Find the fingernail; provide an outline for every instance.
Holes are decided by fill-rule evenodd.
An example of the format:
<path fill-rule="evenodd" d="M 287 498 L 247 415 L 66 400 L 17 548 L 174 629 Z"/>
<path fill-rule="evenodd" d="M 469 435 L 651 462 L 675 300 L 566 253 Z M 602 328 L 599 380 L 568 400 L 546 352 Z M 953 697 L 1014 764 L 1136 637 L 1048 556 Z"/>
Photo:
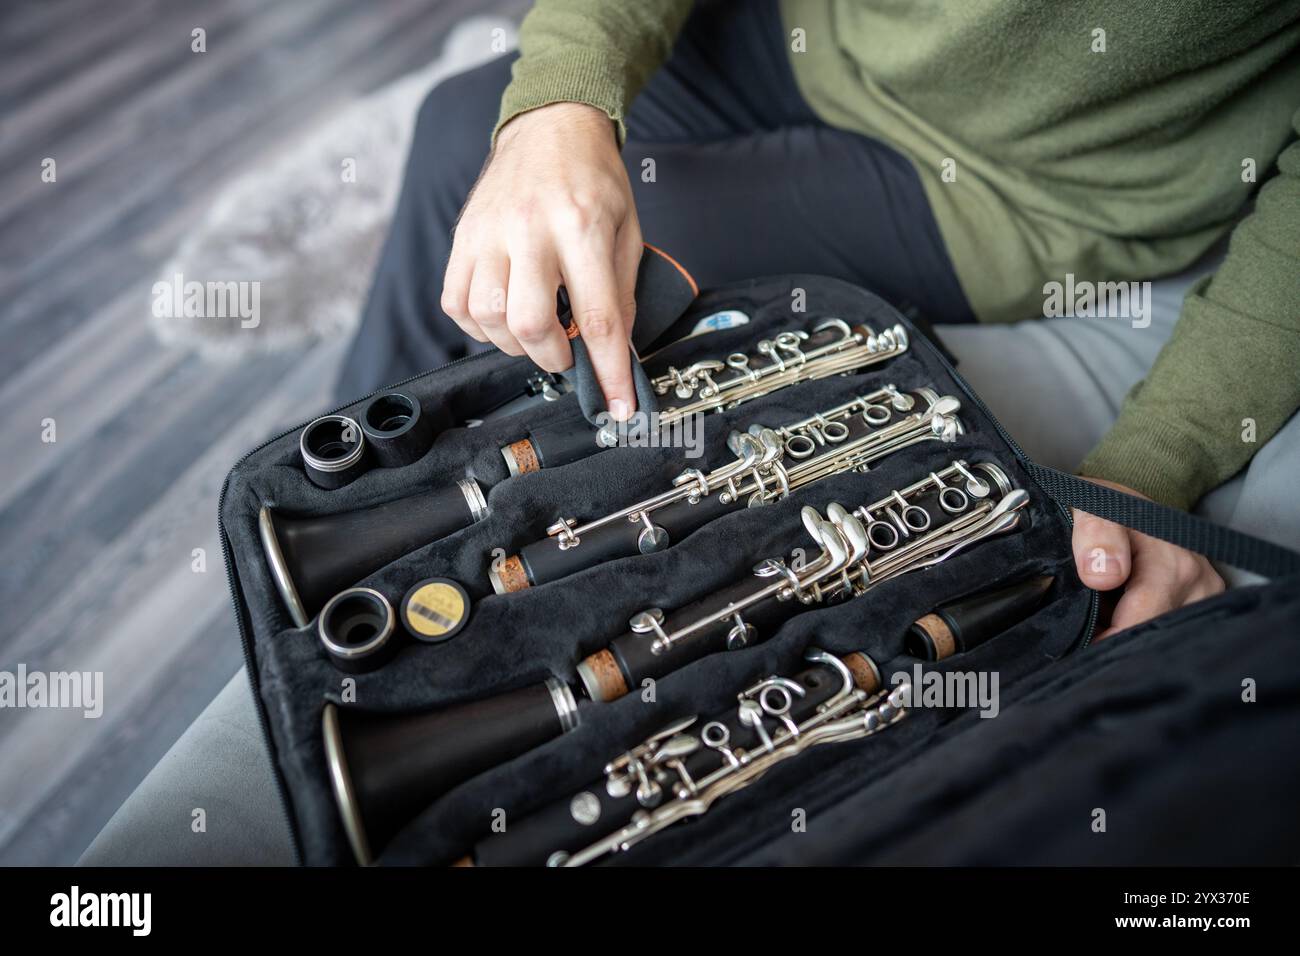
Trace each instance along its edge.
<path fill-rule="evenodd" d="M 625 421 L 628 416 L 628 403 L 621 399 L 614 399 L 609 404 L 609 412 L 612 418 L 618 421 Z"/>

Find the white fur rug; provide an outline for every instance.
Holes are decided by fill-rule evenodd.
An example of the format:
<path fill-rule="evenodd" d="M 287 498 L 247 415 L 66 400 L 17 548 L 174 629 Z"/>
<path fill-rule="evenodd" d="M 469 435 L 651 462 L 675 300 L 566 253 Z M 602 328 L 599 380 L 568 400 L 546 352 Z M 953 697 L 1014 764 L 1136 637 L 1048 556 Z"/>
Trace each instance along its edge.
<path fill-rule="evenodd" d="M 483 63 L 515 44 L 516 25 L 502 18 L 477 17 L 460 23 L 449 35 L 440 56 L 430 64 L 349 105 L 323 126 L 294 139 L 291 145 L 228 183 L 161 270 L 159 278 L 170 283 L 178 272 L 186 282 L 260 282 L 260 319 L 253 328 L 239 317 L 150 317 L 151 327 L 160 341 L 197 350 L 206 356 L 229 359 L 255 352 L 301 347 L 316 339 L 346 336 L 356 325 L 400 187 L 416 113 L 426 93 L 442 79 Z M 355 182 L 343 181 L 346 160 L 355 161 Z"/>

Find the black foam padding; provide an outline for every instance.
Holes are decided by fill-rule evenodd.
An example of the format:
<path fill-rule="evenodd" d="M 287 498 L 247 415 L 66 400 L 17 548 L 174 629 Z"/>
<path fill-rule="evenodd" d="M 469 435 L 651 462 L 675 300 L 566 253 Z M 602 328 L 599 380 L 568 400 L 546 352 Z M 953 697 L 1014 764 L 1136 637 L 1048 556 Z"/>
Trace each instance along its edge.
<path fill-rule="evenodd" d="M 835 316 L 880 330 L 902 321 L 915 339 L 909 352 L 860 374 L 807 383 L 703 419 L 706 458 L 688 460 L 672 447 L 619 448 L 507 481 L 500 447 L 574 413 L 565 399 L 471 428 L 446 428 L 425 457 L 403 469 L 373 469 L 346 488 L 327 493 L 305 481 L 297 461 L 296 431 L 257 450 L 230 475 L 223 512 L 259 704 L 268 720 L 272 758 L 288 795 L 288 813 L 309 864 L 349 863 L 352 858 L 329 785 L 320 725 L 325 700 L 342 701 L 341 678 L 310 631 L 296 629 L 281 603 L 258 541 L 257 511 L 268 502 L 285 513 L 312 515 L 373 505 L 419 489 L 448 487 L 469 471 L 488 485 L 489 516 L 438 540 L 419 544 L 355 582 L 377 589 L 396 604 L 415 581 L 436 575 L 461 582 L 475 602 L 470 620 L 455 640 L 441 644 L 404 643 L 386 667 L 356 677 L 356 706 L 383 712 L 421 711 L 463 703 L 556 677 L 574 681 L 576 664 L 625 632 L 630 615 L 653 605 L 671 611 L 718 592 L 765 558 L 787 557 L 799 546 L 816 554 L 800 520 L 800 507 L 870 503 L 957 458 L 997 461 L 1032 497 L 1030 530 L 984 543 L 936 567 L 889 581 L 862 599 L 796 613 L 759 644 L 744 650 L 711 654 L 656 681 L 653 700 L 638 692 L 606 705 L 581 700 L 578 729 L 468 779 L 420 807 L 378 857 L 385 864 L 445 864 L 466 854 L 491 828 L 493 807 L 514 818 L 585 788 L 606 762 L 680 715 L 718 712 L 760 676 L 797 673 L 810 643 L 840 654 L 863 649 L 889 674 L 913 664 L 902 650 L 909 623 L 938 605 L 1039 573 L 1057 577 L 1041 608 L 970 653 L 933 667 L 998 670 L 1004 691 L 1077 647 L 1090 619 L 1091 596 L 1074 574 L 1068 516 L 1040 492 L 988 418 L 980 414 L 938 356 L 892 306 L 855 286 L 823 277 L 796 275 L 743 282 L 702 293 L 667 335 L 686 335 L 701 317 L 727 308 L 750 314 L 750 324 L 687 339 L 654 355 L 651 371 L 744 349 L 759 338 Z M 738 510 L 694 531 L 663 552 L 622 558 L 518 594 L 493 595 L 487 572 L 494 557 L 515 554 L 560 517 L 593 517 L 665 490 L 685 467 L 716 467 L 728 432 L 754 422 L 781 425 L 887 384 L 906 390 L 926 385 L 962 399 L 965 433 L 952 445 L 928 441 L 875 463 L 869 473 L 839 474 L 765 508 Z M 929 710 L 867 740 L 828 747 L 758 781 L 738 800 L 745 809 L 769 808 L 754 826 L 719 808 L 689 826 L 691 860 L 735 859 L 789 834 L 789 808 L 869 779 L 878 763 L 891 765 L 925 751 L 937 731 L 957 715 Z M 533 369 L 527 359 L 487 352 L 401 385 L 431 410 L 448 407 L 459 421 Z M 684 858 L 681 837 L 663 833 L 626 855 L 627 862 L 656 863 Z M 807 312 L 791 313 L 792 290 L 803 289 Z"/>
<path fill-rule="evenodd" d="M 969 711 L 923 732 L 925 746 L 909 747 L 890 730 L 870 745 L 825 752 L 764 780 L 763 786 L 741 794 L 706 828 L 679 828 L 656 847 L 655 859 L 686 865 L 870 864 L 884 866 L 1293 866 L 1300 857 L 1300 824 L 1291 809 L 1300 793 L 1300 654 L 1300 575 L 1258 586 L 1238 588 L 1158 617 L 1032 672 L 1003 676 L 999 715 L 991 720 Z M 1007 643 L 1033 637 L 1042 611 L 1029 624 L 996 638 L 975 652 L 984 661 L 997 661 Z M 790 806 L 806 810 L 807 832 L 791 833 Z M 1106 832 L 1094 830 L 1097 809 L 1106 810 Z M 639 850 L 627 854 L 626 863 L 644 859 Z"/>

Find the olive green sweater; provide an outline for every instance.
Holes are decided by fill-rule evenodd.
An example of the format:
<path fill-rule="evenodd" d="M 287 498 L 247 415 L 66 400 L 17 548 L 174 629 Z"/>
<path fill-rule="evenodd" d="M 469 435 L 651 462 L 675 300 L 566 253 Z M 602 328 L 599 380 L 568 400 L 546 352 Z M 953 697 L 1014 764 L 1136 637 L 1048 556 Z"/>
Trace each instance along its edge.
<path fill-rule="evenodd" d="M 1215 275 L 1188 293 L 1176 330 L 1145 380 L 1129 395 L 1115 425 L 1082 465 L 1081 473 L 1116 481 L 1181 508 L 1236 473 L 1300 405 L 1300 144 L 1291 142 L 1300 118 L 1300 4 L 1251 0 L 1096 0 L 1090 3 L 1035 0 L 965 0 L 946 4 L 916 0 L 782 0 L 795 79 L 809 104 L 827 123 L 882 139 L 910 158 L 919 173 L 963 288 L 982 321 L 1012 321 L 1042 314 L 1051 283 L 1149 280 L 1185 268 L 1231 229 L 1230 253 Z M 520 28 L 521 55 L 502 103 L 499 126 L 520 112 L 558 101 L 586 102 L 607 112 L 619 126 L 632 99 L 668 55 L 691 0 L 539 0 Z M 1259 179 L 1264 182 L 1251 215 L 1240 218 Z"/>

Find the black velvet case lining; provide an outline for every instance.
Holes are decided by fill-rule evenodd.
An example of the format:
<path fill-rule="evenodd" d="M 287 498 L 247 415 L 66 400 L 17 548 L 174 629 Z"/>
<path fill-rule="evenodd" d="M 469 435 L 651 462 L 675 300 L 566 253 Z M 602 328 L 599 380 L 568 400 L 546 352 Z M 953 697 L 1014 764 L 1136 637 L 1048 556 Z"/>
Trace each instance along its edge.
<path fill-rule="evenodd" d="M 426 457 L 402 469 L 375 469 L 338 491 L 316 489 L 302 474 L 297 430 L 263 446 L 237 465 L 228 478 L 221 516 L 233 559 L 231 570 L 259 702 L 265 709 L 273 758 L 287 793 L 290 819 L 308 864 L 338 864 L 352 861 L 328 782 L 320 730 L 323 701 L 339 699 L 344 676 L 329 664 L 311 628 L 296 630 L 278 597 L 258 540 L 257 515 L 264 503 L 294 515 L 348 511 L 475 475 L 487 489 L 490 513 L 483 521 L 412 553 L 360 581 L 398 602 L 412 582 L 435 574 L 464 583 L 475 603 L 470 622 L 453 640 L 437 646 L 408 642 L 383 669 L 356 676 L 356 707 L 397 712 L 447 706 L 531 684 L 553 675 L 573 682 L 575 663 L 625 631 L 627 618 L 647 606 L 680 607 L 747 573 L 755 561 L 813 547 L 799 520 L 800 507 L 838 501 L 850 507 L 876 500 L 954 459 L 995 461 L 1032 496 L 1028 529 L 985 542 L 935 568 L 896 579 L 851 602 L 800 613 L 761 644 L 742 651 L 713 655 L 661 680 L 653 704 L 634 694 L 608 705 L 581 701 L 578 730 L 466 782 L 434 802 L 381 851 L 380 864 L 444 864 L 462 855 L 486 833 L 494 807 L 518 815 L 588 785 L 607 761 L 679 715 L 718 713 L 755 678 L 797 670 L 805 647 L 869 652 L 887 674 L 913 665 L 901 652 L 907 624 L 941 603 L 1039 572 L 1057 575 L 1045 606 L 1012 630 L 937 667 L 999 671 L 1002 690 L 1078 645 L 1091 621 L 1092 595 L 1074 575 L 1066 513 L 1034 485 L 992 422 L 974 406 L 931 345 L 908 325 L 914 343 L 907 353 L 865 373 L 804 384 L 705 419 L 706 459 L 684 462 L 680 448 L 624 448 L 508 481 L 498 449 L 538 425 L 578 414 L 573 397 L 479 426 L 444 429 Z M 705 467 L 726 462 L 725 435 L 755 422 L 780 425 L 889 383 L 905 390 L 927 385 L 961 399 L 964 434 L 954 443 L 926 442 L 882 460 L 867 474 L 839 474 L 772 506 L 728 514 L 659 554 L 623 559 L 520 594 L 493 595 L 485 572 L 496 548 L 508 555 L 541 536 L 556 517 L 592 518 L 664 489 L 684 467 Z M 772 773 L 733 799 L 748 808 L 787 807 L 762 827 L 757 816 L 720 809 L 676 833 L 660 834 L 616 862 L 720 862 L 738 858 L 788 830 L 790 798 L 799 791 L 808 811 L 911 757 L 955 713 L 923 711 L 868 740 L 816 749 L 800 758 L 798 773 Z M 881 330 L 905 319 L 875 295 L 824 277 L 791 276 L 746 282 L 703 293 L 664 339 L 686 334 L 700 317 L 722 309 L 741 309 L 753 318 L 748 325 L 675 343 L 648 360 L 652 375 L 669 365 L 750 348 L 758 337 L 833 316 Z M 447 366 L 402 385 L 430 410 L 464 422 L 492 395 L 526 378 L 530 364 L 493 352 Z M 792 291 L 805 291 L 807 312 L 791 313 Z"/>

